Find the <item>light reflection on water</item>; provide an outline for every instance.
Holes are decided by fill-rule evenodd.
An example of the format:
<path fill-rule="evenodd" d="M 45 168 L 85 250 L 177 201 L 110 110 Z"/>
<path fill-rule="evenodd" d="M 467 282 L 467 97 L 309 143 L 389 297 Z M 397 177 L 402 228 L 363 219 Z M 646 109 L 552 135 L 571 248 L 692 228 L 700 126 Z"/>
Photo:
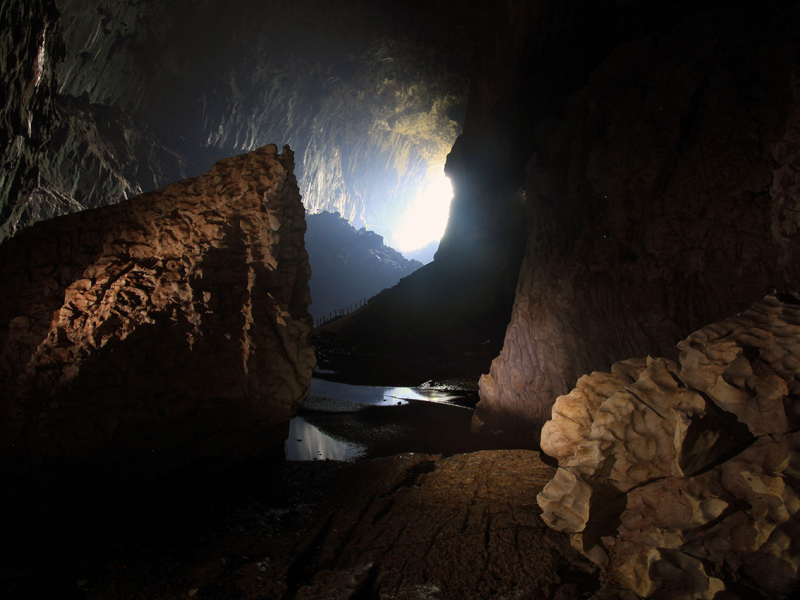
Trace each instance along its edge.
<path fill-rule="evenodd" d="M 288 437 L 285 443 L 285 453 L 287 460 L 292 461 L 329 460 L 346 461 L 357 457 L 364 452 L 361 447 L 344 443 L 329 436 L 300 417 L 294 417 L 290 422 L 290 429 Z"/>
<path fill-rule="evenodd" d="M 464 393 L 456 393 L 432 389 L 400 387 L 362 386 L 339 383 L 313 377 L 311 381 L 310 395 L 346 400 L 363 404 L 382 405 L 390 405 L 407 404 L 409 400 L 448 403 L 455 403 L 459 399 L 464 397 Z"/>
<path fill-rule="evenodd" d="M 339 414 L 337 418 L 346 420 L 366 405 L 388 407 L 423 402 L 452 405 L 453 410 L 463 410 L 474 405 L 478 395 L 461 392 L 453 392 L 424 388 L 363 386 L 339 383 L 311 377 L 310 396 L 304 405 L 312 410 L 321 411 L 329 416 Z M 290 431 L 285 444 L 285 454 L 288 461 L 331 460 L 344 461 L 356 458 L 366 453 L 366 448 L 358 444 L 343 442 L 328 435 L 301 417 L 296 417 L 290 421 Z M 394 412 L 387 410 L 387 426 L 393 426 Z M 356 426 L 354 434 L 359 430 Z"/>

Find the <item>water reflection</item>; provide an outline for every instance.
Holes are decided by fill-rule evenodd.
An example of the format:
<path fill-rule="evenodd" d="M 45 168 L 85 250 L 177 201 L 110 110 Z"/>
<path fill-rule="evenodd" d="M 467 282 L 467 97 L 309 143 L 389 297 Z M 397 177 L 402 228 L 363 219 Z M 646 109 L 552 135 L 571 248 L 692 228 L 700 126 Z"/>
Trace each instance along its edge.
<path fill-rule="evenodd" d="M 363 450 L 360 446 L 347 444 L 329 436 L 300 417 L 295 417 L 290 422 L 290 428 L 289 435 L 285 443 L 285 453 L 287 460 L 292 461 L 331 460 L 344 461 L 353 459 L 362 454 Z"/>
<path fill-rule="evenodd" d="M 476 395 L 423 388 L 393 387 L 364 386 L 339 383 L 312 377 L 310 395 L 351 401 L 363 404 L 380 405 L 402 405 L 407 404 L 409 400 L 457 404 L 464 406 L 474 405 L 477 400 Z"/>

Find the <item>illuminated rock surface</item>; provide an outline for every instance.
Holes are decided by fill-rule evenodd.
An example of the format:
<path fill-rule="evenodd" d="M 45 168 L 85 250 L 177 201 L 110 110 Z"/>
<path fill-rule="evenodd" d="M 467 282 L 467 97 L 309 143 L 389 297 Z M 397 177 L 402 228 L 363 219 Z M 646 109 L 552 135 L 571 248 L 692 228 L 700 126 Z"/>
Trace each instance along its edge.
<path fill-rule="evenodd" d="M 315 358 L 305 339 L 310 329 L 308 280 L 310 271 L 303 243 L 305 213 L 293 173 L 293 153 L 287 148 L 279 155 L 274 145 L 217 163 L 209 173 L 111 207 L 87 211 L 36 225 L 0 246 L 0 280 L 4 281 L 0 310 L 0 432 L 4 467 L 18 470 L 30 464 L 84 462 L 82 467 L 122 459 L 153 459 L 164 467 L 202 457 L 233 457 L 261 451 L 284 438 L 285 424 L 308 391 Z"/>
<path fill-rule="evenodd" d="M 364 468 L 371 472 L 369 489 L 359 486 L 358 496 L 370 495 L 368 502 L 346 502 L 343 510 L 338 511 L 321 543 L 318 564 L 323 568 L 295 595 L 298 600 L 322 598 L 355 598 L 357 593 L 389 599 L 458 598 L 627 598 L 626 594 L 601 585 L 598 570 L 571 549 L 562 536 L 542 526 L 539 510 L 534 501 L 535 495 L 554 470 L 541 462 L 536 452 L 511 450 L 473 453 L 442 459 L 437 456 L 407 454 Z"/>
<path fill-rule="evenodd" d="M 679 362 L 661 358 L 624 361 L 613 366 L 610 374 L 597 372 L 582 377 L 573 391 L 556 399 L 551 420 L 542 428 L 542 450 L 559 459 L 559 471 L 538 497 L 545 523 L 571 535 L 573 545 L 607 570 L 610 577 L 642 596 L 664 598 L 711 598 L 723 588 L 745 597 L 765 593 L 771 598 L 790 598 L 800 590 L 800 548 L 800 370 L 800 302 L 797 298 L 769 296 L 743 313 L 696 331 L 679 344 Z"/>
<path fill-rule="evenodd" d="M 504 348 L 483 380 L 475 425 L 522 436 L 534 443 L 555 397 L 568 392 L 583 373 L 602 370 L 627 357 L 651 355 L 677 359 L 674 342 L 698 328 L 744 309 L 774 289 L 786 291 L 800 289 L 800 148 L 800 90 L 797 86 L 798 57 L 793 45 L 799 25 L 797 9 L 778 3 L 767 6 L 745 3 L 734 10 L 714 9 L 688 16 L 661 37 L 640 37 L 618 47 L 594 70 L 583 90 L 564 101 L 562 117 L 540 122 L 534 130 L 536 142 L 527 170 L 526 194 L 531 231 Z"/>

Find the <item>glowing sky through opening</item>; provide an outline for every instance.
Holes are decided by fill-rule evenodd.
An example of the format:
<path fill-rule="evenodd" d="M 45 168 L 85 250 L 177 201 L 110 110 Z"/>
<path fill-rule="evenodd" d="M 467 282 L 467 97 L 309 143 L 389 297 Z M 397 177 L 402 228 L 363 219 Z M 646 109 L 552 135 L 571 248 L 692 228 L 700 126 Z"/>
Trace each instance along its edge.
<path fill-rule="evenodd" d="M 440 240 L 445 230 L 449 216 L 450 205 L 453 197 L 453 190 L 450 180 L 446 176 L 441 166 L 437 174 L 432 177 L 421 193 L 418 193 L 413 205 L 406 212 L 395 236 L 400 251 L 407 252 L 420 248 L 431 242 Z"/>

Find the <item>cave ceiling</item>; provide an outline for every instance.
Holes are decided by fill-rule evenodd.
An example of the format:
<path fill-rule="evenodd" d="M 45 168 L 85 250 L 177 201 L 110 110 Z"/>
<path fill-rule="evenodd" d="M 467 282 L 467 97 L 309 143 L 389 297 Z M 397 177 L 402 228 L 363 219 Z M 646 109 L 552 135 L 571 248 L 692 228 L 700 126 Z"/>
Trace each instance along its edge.
<path fill-rule="evenodd" d="M 357 227 L 366 226 L 389 238 L 421 184 L 442 166 L 461 128 L 468 89 L 467 74 L 474 46 L 475 10 L 468 4 L 444 0 L 436 2 L 377 3 L 360 0 L 339 1 L 303 0 L 287 3 L 246 0 L 179 0 L 169 3 L 138 0 L 57 0 L 67 52 L 57 71 L 59 93 L 118 109 L 145 123 L 159 139 L 206 170 L 213 158 L 245 152 L 269 143 L 288 144 L 296 151 L 298 177 L 306 209 L 338 211 Z"/>

